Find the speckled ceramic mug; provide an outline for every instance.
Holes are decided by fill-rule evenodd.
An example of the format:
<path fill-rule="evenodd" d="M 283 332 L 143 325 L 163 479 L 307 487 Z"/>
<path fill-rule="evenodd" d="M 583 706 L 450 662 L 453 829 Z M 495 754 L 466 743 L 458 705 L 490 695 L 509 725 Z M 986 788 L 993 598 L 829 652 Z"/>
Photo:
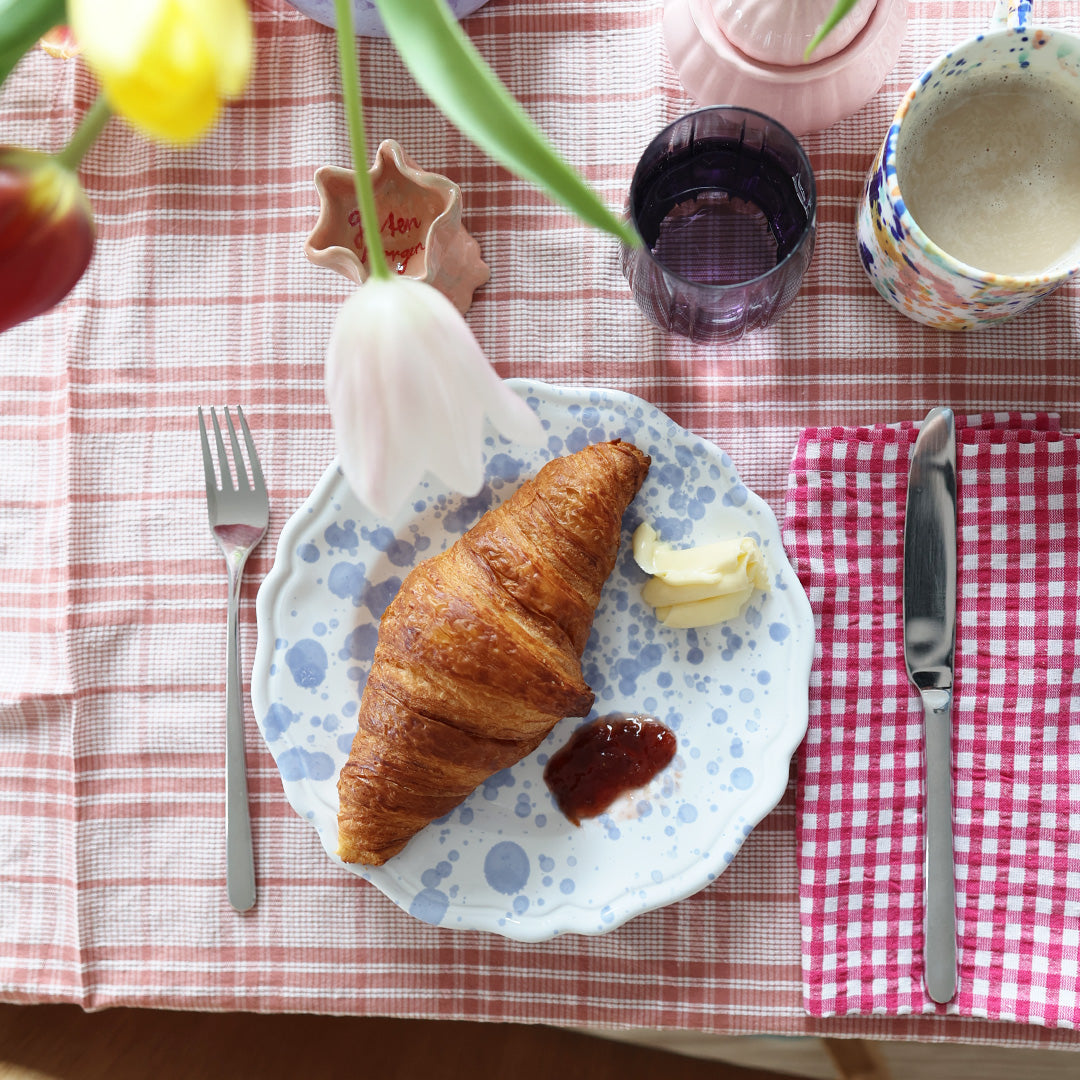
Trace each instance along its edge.
<path fill-rule="evenodd" d="M 979 269 L 939 246 L 919 225 L 906 202 L 897 176 L 918 165 L 905 159 L 920 121 L 937 114 L 949 98 L 949 107 L 984 90 L 990 80 L 1030 92 L 1033 88 L 1067 102 L 1080 121 L 1080 38 L 1065 32 L 1034 27 L 1030 19 L 1031 0 L 999 0 L 990 29 L 944 54 L 914 82 L 901 103 L 866 180 L 857 215 L 858 246 L 862 263 L 879 293 L 905 316 L 937 328 L 958 330 L 989 326 L 1025 311 L 1080 272 L 1080 245 L 1033 271 L 991 272 Z"/>

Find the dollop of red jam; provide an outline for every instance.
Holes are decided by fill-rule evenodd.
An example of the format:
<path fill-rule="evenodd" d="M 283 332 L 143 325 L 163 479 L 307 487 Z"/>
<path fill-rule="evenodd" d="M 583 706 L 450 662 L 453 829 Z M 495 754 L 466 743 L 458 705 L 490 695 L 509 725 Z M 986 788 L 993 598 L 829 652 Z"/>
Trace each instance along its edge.
<path fill-rule="evenodd" d="M 670 763 L 675 754 L 677 743 L 674 733 L 658 720 L 639 716 L 606 716 L 579 727 L 568 742 L 552 756 L 545 767 L 544 778 L 560 809 L 571 822 L 578 826 L 582 818 L 594 817 L 604 812 L 619 795 L 644 786 Z"/>

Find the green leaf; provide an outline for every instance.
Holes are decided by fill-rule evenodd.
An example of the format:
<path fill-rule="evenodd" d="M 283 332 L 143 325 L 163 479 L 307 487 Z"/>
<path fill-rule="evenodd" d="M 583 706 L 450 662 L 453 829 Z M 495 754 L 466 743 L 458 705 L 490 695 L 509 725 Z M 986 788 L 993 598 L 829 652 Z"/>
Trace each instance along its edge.
<path fill-rule="evenodd" d="M 0 0 L 0 84 L 4 81 L 19 61 L 41 36 L 53 27 L 66 21 L 66 9 L 65 0 Z"/>
<path fill-rule="evenodd" d="M 443 0 L 375 0 L 380 16 L 398 52 L 414 79 L 445 116 L 485 153 L 571 211 L 585 223 L 608 232 L 635 246 L 641 243 L 632 227 L 615 216 L 595 191 L 556 150 L 497 77 L 458 24 Z"/>
<path fill-rule="evenodd" d="M 837 0 L 837 2 L 815 34 L 806 48 L 803 56 L 804 62 L 808 61 L 812 53 L 824 39 L 836 26 L 840 21 L 855 5 L 858 0 Z"/>

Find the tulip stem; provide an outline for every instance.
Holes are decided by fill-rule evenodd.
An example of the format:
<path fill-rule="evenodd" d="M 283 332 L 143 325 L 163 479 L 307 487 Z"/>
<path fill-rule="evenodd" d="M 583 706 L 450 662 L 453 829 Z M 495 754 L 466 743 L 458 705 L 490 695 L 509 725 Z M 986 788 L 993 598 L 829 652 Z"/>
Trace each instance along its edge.
<path fill-rule="evenodd" d="M 112 114 L 103 94 L 99 94 L 83 117 L 66 146 L 54 156 L 57 161 L 72 172 L 76 172 L 84 156 L 97 139 Z"/>
<path fill-rule="evenodd" d="M 369 271 L 372 278 L 387 280 L 392 276 L 386 258 L 379 231 L 377 210 L 373 188 L 366 164 L 367 158 L 362 99 L 357 62 L 355 54 L 356 44 L 351 0 L 334 0 L 336 31 L 346 116 L 354 164 L 354 180 L 364 239 L 367 250 Z"/>

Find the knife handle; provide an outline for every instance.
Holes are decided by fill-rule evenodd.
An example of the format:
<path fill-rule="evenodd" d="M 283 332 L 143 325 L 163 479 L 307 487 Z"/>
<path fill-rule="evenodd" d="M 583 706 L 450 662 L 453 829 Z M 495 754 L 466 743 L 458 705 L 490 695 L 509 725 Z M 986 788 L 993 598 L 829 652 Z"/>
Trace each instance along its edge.
<path fill-rule="evenodd" d="M 957 985 L 955 870 L 954 866 L 951 758 L 951 689 L 927 689 L 922 691 L 924 711 L 925 799 L 925 878 L 924 979 L 927 992 L 934 1002 L 945 1003 L 955 996 Z"/>

